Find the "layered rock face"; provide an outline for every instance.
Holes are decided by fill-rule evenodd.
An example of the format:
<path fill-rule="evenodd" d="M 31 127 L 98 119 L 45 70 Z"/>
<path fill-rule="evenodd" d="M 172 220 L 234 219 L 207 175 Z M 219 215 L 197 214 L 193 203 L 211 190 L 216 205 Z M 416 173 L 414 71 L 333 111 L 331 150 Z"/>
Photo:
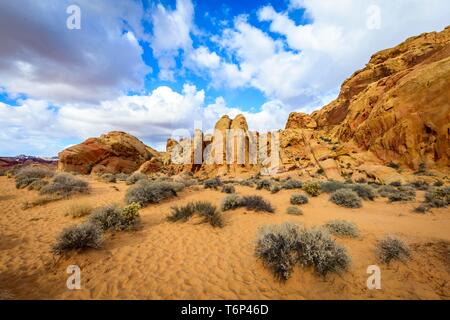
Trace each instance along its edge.
<path fill-rule="evenodd" d="M 129 173 L 136 171 L 142 164 L 156 156 L 158 152 L 152 149 L 133 136 L 123 132 L 114 131 L 103 135 L 98 138 L 90 138 L 79 144 L 68 148 L 59 153 L 58 169 L 62 171 L 76 172 L 84 174 L 97 173 L 116 173 L 120 172 Z"/>
<path fill-rule="evenodd" d="M 430 167 L 444 167 L 449 165 L 450 152 L 450 26 L 443 31 L 424 34 L 409 39 L 396 47 L 374 54 L 366 67 L 352 75 L 342 86 L 339 97 L 321 110 L 312 114 L 312 118 L 317 122 L 319 128 L 327 131 L 334 137 L 344 142 L 354 142 L 360 148 L 373 152 L 382 162 L 395 161 L 415 169 L 422 163 Z"/>

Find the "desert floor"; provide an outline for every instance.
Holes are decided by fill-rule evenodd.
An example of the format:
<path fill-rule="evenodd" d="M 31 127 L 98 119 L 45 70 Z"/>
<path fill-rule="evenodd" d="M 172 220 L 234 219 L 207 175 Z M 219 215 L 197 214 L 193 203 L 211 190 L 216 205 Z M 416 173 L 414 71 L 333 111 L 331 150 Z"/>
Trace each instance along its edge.
<path fill-rule="evenodd" d="M 141 210 L 142 227 L 138 231 L 120 232 L 107 232 L 102 249 L 76 252 L 57 258 L 49 250 L 63 227 L 84 221 L 64 215 L 65 209 L 74 202 L 86 202 L 98 206 L 113 203 L 123 204 L 124 194 L 128 187 L 124 183 L 110 184 L 88 178 L 92 187 L 92 193 L 25 210 L 20 209 L 23 202 L 38 197 L 35 191 L 16 190 L 13 179 L 0 176 L 0 298 L 25 299 L 280 299 L 450 299 L 450 209 L 433 209 L 431 213 L 423 215 L 411 212 L 424 196 L 419 190 L 416 203 L 388 203 L 384 197 L 372 202 L 366 200 L 360 209 L 341 208 L 328 201 L 328 194 L 323 194 L 303 206 L 304 216 L 292 216 L 285 213 L 291 194 L 299 192 L 284 190 L 274 195 L 266 191 L 257 191 L 253 188 L 236 186 L 238 194 L 261 194 L 277 208 L 275 214 L 248 212 L 243 209 L 225 212 L 227 223 L 223 229 L 215 229 L 206 224 L 198 224 L 195 218 L 186 223 L 171 223 L 164 220 L 173 205 L 181 205 L 194 200 L 207 200 L 219 205 L 225 195 L 219 191 L 188 188 L 177 197 L 157 205 L 151 205 Z M 341 275 L 334 274 L 322 279 L 309 269 L 295 267 L 292 277 L 285 283 L 279 282 L 254 254 L 256 233 L 260 226 L 288 221 L 303 223 L 307 227 L 319 225 L 336 218 L 354 221 L 362 232 L 358 239 L 337 238 L 337 242 L 346 246 L 352 259 L 351 270 Z M 412 247 L 412 260 L 406 263 L 396 262 L 386 265 L 378 262 L 375 251 L 377 240 L 387 234 L 397 234 Z M 66 288 L 67 267 L 74 264 L 81 268 L 81 290 L 71 291 Z M 366 285 L 368 265 L 380 265 L 382 290 L 369 290 Z"/>

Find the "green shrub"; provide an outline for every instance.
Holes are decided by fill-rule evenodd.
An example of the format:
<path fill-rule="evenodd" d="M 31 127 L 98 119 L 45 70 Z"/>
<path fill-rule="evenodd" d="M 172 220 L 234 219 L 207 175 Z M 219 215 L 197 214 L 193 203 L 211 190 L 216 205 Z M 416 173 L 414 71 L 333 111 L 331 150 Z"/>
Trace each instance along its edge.
<path fill-rule="evenodd" d="M 353 191 L 348 189 L 340 189 L 331 194 L 329 200 L 332 202 L 340 206 L 348 208 L 358 208 L 362 206 L 362 202 L 361 199 L 356 192 Z"/>
<path fill-rule="evenodd" d="M 138 222 L 140 217 L 139 215 L 139 211 L 142 207 L 137 203 L 132 203 L 122 209 L 122 225 L 131 228 L 135 226 Z"/>
<path fill-rule="evenodd" d="M 60 173 L 54 177 L 52 181 L 47 185 L 41 188 L 40 194 L 44 195 L 49 194 L 58 195 L 62 197 L 68 197 L 74 194 L 81 193 L 88 193 L 90 189 L 89 188 L 89 184 L 85 181 L 75 177 L 68 173 Z"/>
<path fill-rule="evenodd" d="M 300 181 L 292 179 L 288 179 L 290 180 L 287 180 L 283 183 L 282 188 L 285 189 L 289 190 L 296 189 L 300 189 L 303 187 L 303 183 Z"/>
<path fill-rule="evenodd" d="M 303 185 L 303 190 L 311 196 L 314 197 L 318 196 L 320 193 L 321 187 L 319 183 L 317 182 L 308 182 Z"/>
<path fill-rule="evenodd" d="M 313 267 L 315 271 L 318 275 L 324 276 L 331 272 L 339 272 L 347 270 L 351 260 L 347 253 L 346 248 L 336 243 L 325 230 L 317 228 L 311 229 L 304 229 L 299 232 L 296 245 L 296 249 L 300 265 Z"/>
<path fill-rule="evenodd" d="M 126 184 L 128 185 L 132 185 L 137 183 L 139 181 L 143 180 L 147 180 L 148 178 L 148 176 L 140 172 L 136 172 L 132 174 L 126 179 Z"/>
<path fill-rule="evenodd" d="M 295 206 L 290 206 L 286 209 L 286 213 L 292 215 L 303 215 L 303 211 L 299 208 Z"/>
<path fill-rule="evenodd" d="M 239 196 L 235 194 L 231 194 L 233 195 L 226 196 L 222 202 L 221 207 L 223 211 L 233 210 L 234 209 L 244 206 L 243 200 L 242 197 Z"/>
<path fill-rule="evenodd" d="M 245 196 L 242 198 L 243 204 L 247 210 L 255 211 L 260 212 L 258 211 L 263 211 L 271 213 L 275 212 L 274 211 L 274 209 L 270 203 L 262 198 L 261 196 Z"/>
<path fill-rule="evenodd" d="M 53 245 L 52 250 L 55 254 L 60 254 L 64 252 L 77 249 L 96 248 L 100 248 L 102 241 L 102 232 L 100 228 L 96 225 L 91 223 L 82 223 L 84 224 L 72 226 L 64 229 L 58 237 L 55 245 Z"/>
<path fill-rule="evenodd" d="M 224 185 L 222 188 L 222 193 L 225 193 L 230 194 L 235 193 L 235 187 L 232 185 Z"/>
<path fill-rule="evenodd" d="M 272 185 L 271 181 L 267 180 L 260 180 L 256 182 L 256 190 L 259 190 L 264 189 L 270 191 Z"/>
<path fill-rule="evenodd" d="M 67 208 L 66 211 L 65 215 L 68 216 L 75 218 L 83 217 L 88 215 L 91 214 L 94 209 L 91 204 L 83 203 L 76 203 Z"/>
<path fill-rule="evenodd" d="M 405 261 L 410 258 L 410 250 L 407 244 L 402 240 L 394 236 L 389 235 L 383 239 L 378 242 L 377 250 L 379 259 L 384 263 L 388 263 L 393 260 L 398 260 Z"/>
<path fill-rule="evenodd" d="M 158 203 L 164 199 L 172 197 L 177 196 L 177 194 L 172 183 L 168 182 L 154 182 L 146 179 L 144 180 L 140 180 L 134 185 L 129 188 L 126 193 L 125 198 L 127 204 L 138 203 L 141 207 L 145 207 L 149 204 Z"/>
<path fill-rule="evenodd" d="M 290 197 L 290 203 L 293 205 L 300 205 L 308 203 L 308 197 L 304 195 L 299 194 L 295 194 Z"/>
<path fill-rule="evenodd" d="M 356 237 L 359 235 L 359 231 L 357 227 L 354 223 L 343 220 L 331 220 L 325 224 L 325 228 L 332 234 L 337 236 L 350 237 Z"/>
<path fill-rule="evenodd" d="M 321 183 L 321 191 L 327 193 L 332 193 L 340 189 L 347 188 L 348 186 L 346 183 L 337 181 L 327 181 Z"/>
<path fill-rule="evenodd" d="M 109 205 L 96 209 L 89 217 L 89 222 L 95 224 L 105 231 L 110 229 L 117 230 L 127 230 L 134 229 L 137 225 L 139 221 L 139 216 L 138 212 L 140 208 L 139 204 L 133 203 L 123 209 L 121 209 L 118 205 L 114 204 Z"/>
<path fill-rule="evenodd" d="M 192 216 L 196 213 L 203 218 L 202 222 L 211 224 L 214 227 L 218 227 L 222 228 L 224 226 L 224 222 L 221 214 L 214 205 L 208 202 L 197 202 L 193 203 L 191 202 L 184 206 L 180 207 L 175 207 L 177 206 L 171 208 L 171 214 L 167 218 L 170 222 L 182 221 L 186 221 Z"/>
<path fill-rule="evenodd" d="M 222 186 L 222 182 L 217 176 L 216 178 L 205 180 L 203 183 L 205 189 L 216 189 L 220 186 Z"/>
<path fill-rule="evenodd" d="M 365 200 L 374 200 L 376 196 L 376 193 L 374 188 L 367 184 L 352 184 L 354 185 L 350 185 L 349 188 L 356 192 L 360 198 L 364 199 Z"/>
<path fill-rule="evenodd" d="M 416 196 L 416 193 L 414 189 L 410 187 L 406 186 L 402 186 L 395 190 L 397 191 L 392 193 L 387 197 L 390 202 L 409 201 L 414 201 Z"/>
<path fill-rule="evenodd" d="M 297 259 L 295 250 L 297 246 L 299 229 L 297 225 L 290 223 L 286 223 L 279 225 L 273 225 L 265 226 L 259 229 L 256 242 L 255 253 L 258 258 L 262 259 L 263 263 L 273 272 L 278 279 L 286 281 L 291 275 L 292 271 Z"/>

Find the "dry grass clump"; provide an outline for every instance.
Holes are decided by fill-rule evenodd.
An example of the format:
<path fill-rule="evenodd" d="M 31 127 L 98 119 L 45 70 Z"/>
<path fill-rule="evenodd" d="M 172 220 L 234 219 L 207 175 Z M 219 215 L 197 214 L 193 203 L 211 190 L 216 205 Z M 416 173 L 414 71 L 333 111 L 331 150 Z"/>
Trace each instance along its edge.
<path fill-rule="evenodd" d="M 221 192 L 224 193 L 230 194 L 235 193 L 235 187 L 232 185 L 228 185 L 228 184 L 223 186 Z"/>
<path fill-rule="evenodd" d="M 349 189 L 339 189 L 331 194 L 329 200 L 334 203 L 340 206 L 348 208 L 359 208 L 362 206 L 362 202 L 360 197 L 359 197 L 357 193 Z"/>
<path fill-rule="evenodd" d="M 52 181 L 47 185 L 41 188 L 40 193 L 42 195 L 55 195 L 63 197 L 68 197 L 72 195 L 77 193 L 81 194 L 89 192 L 89 184 L 85 181 L 75 177 L 71 174 L 67 173 L 60 173 L 54 177 Z"/>
<path fill-rule="evenodd" d="M 127 185 L 133 185 L 137 183 L 138 181 L 143 180 L 147 180 L 148 178 L 148 176 L 140 172 L 136 172 L 132 174 L 128 176 L 129 177 L 125 180 Z"/>
<path fill-rule="evenodd" d="M 71 216 L 73 218 L 78 218 L 83 217 L 89 215 L 93 212 L 94 208 L 93 206 L 87 203 L 75 203 L 66 209 L 65 215 L 67 216 Z"/>
<path fill-rule="evenodd" d="M 64 229 L 59 235 L 56 243 L 52 248 L 53 253 L 60 254 L 67 251 L 79 249 L 96 248 L 101 247 L 102 241 L 102 230 L 96 225 L 88 222 L 82 224 L 69 227 Z"/>
<path fill-rule="evenodd" d="M 293 205 L 302 205 L 308 203 L 308 201 L 309 201 L 307 196 L 299 194 L 295 194 L 290 197 L 290 203 Z"/>
<path fill-rule="evenodd" d="M 39 167 L 24 167 L 19 169 L 15 175 L 16 187 L 18 189 L 24 188 L 28 186 L 34 182 L 47 178 L 52 177 L 55 173 L 47 168 Z"/>
<path fill-rule="evenodd" d="M 177 196 L 177 193 L 173 184 L 169 182 L 157 182 L 146 179 L 144 180 L 140 180 L 134 185 L 130 187 L 127 191 L 125 195 L 125 200 L 127 204 L 137 203 L 143 207 L 147 206 L 149 204 L 158 203 L 164 199 L 172 197 Z"/>
<path fill-rule="evenodd" d="M 348 187 L 346 183 L 338 181 L 326 181 L 320 183 L 322 193 L 323 192 L 328 193 L 332 193 L 340 189 L 346 188 Z"/>
<path fill-rule="evenodd" d="M 136 203 L 132 203 L 124 208 L 120 208 L 118 205 L 114 204 L 109 205 L 96 209 L 89 217 L 89 222 L 90 222 L 96 225 L 102 230 L 104 231 L 112 229 L 117 231 L 120 230 L 131 230 L 136 228 L 139 222 L 139 213 L 140 205 Z"/>
<path fill-rule="evenodd" d="M 331 272 L 340 272 L 346 270 L 350 263 L 350 259 L 345 248 L 336 243 L 325 230 L 319 229 L 301 229 L 296 225 L 292 223 L 286 223 L 279 225 L 272 225 L 261 227 L 258 233 L 255 252 L 257 257 L 262 259 L 264 264 L 269 267 L 278 279 L 283 280 L 287 280 L 291 275 L 294 266 L 297 262 L 302 266 L 313 267 L 315 271 L 318 275 L 324 276 Z"/>
<path fill-rule="evenodd" d="M 383 239 L 378 242 L 377 251 L 379 259 L 384 263 L 388 263 L 393 260 L 398 260 L 405 261 L 410 259 L 410 250 L 408 245 L 402 240 L 392 235 L 388 235 Z"/>
<path fill-rule="evenodd" d="M 40 191 L 43 187 L 49 184 L 50 183 L 46 180 L 40 179 L 34 181 L 28 185 L 28 190 Z"/>
<path fill-rule="evenodd" d="M 332 234 L 337 236 L 350 237 L 356 237 L 359 235 L 359 231 L 357 226 L 352 222 L 351 222 L 344 220 L 331 220 L 325 224 L 325 228 Z"/>
<path fill-rule="evenodd" d="M 365 200 L 374 200 L 376 196 L 376 192 L 374 188 L 367 184 L 351 184 L 353 185 L 349 185 L 349 188 L 357 193 L 359 197 Z"/>
<path fill-rule="evenodd" d="M 170 222 L 182 221 L 186 221 L 195 214 L 197 214 L 202 217 L 202 223 L 208 223 L 212 226 L 221 228 L 225 225 L 221 214 L 214 205 L 208 202 L 199 202 L 191 202 L 184 206 L 180 207 L 175 207 L 177 206 L 171 208 L 171 214 L 167 218 Z"/>
<path fill-rule="evenodd" d="M 313 197 L 317 197 L 320 193 L 321 191 L 321 187 L 320 183 L 316 182 L 312 181 L 314 182 L 308 182 L 303 185 L 303 190 L 311 196 Z"/>
<path fill-rule="evenodd" d="M 262 211 L 272 213 L 274 212 L 274 209 L 270 203 L 262 198 L 261 196 L 245 196 L 242 198 L 243 206 L 248 210 L 259 212 Z"/>
<path fill-rule="evenodd" d="M 204 188 L 207 189 L 216 189 L 220 186 L 222 186 L 222 182 L 217 176 L 216 178 L 208 179 L 203 182 Z"/>
<path fill-rule="evenodd" d="M 408 201 L 414 201 L 416 197 L 416 192 L 414 188 L 407 186 L 401 186 L 396 189 L 396 191 L 388 195 L 388 198 L 389 202 L 396 202 L 403 201 L 401 202 Z"/>
<path fill-rule="evenodd" d="M 29 209 L 34 207 L 39 206 L 45 205 L 49 203 L 63 199 L 63 197 L 56 195 L 46 195 L 40 197 L 35 200 L 29 201 L 25 201 L 22 205 L 22 209 L 24 210 Z"/>
<path fill-rule="evenodd" d="M 223 199 L 221 206 L 221 209 L 224 211 L 232 210 L 243 206 L 244 205 L 242 197 L 238 195 L 234 194 L 227 196 Z"/>
<path fill-rule="evenodd" d="M 295 206 L 290 206 L 286 209 L 286 213 L 290 215 L 303 215 L 303 211 L 299 208 Z"/>
<path fill-rule="evenodd" d="M 303 183 L 300 181 L 293 179 L 289 179 L 284 182 L 283 181 L 282 188 L 285 189 L 289 190 L 296 189 L 300 189 L 303 187 Z"/>

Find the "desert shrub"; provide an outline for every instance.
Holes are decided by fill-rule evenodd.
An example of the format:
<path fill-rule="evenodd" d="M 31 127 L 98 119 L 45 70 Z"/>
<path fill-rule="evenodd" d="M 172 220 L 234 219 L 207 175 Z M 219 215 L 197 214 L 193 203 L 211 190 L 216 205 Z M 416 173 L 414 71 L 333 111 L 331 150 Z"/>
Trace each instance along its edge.
<path fill-rule="evenodd" d="M 421 175 L 426 174 L 427 170 L 427 168 L 425 164 L 426 163 L 421 163 L 418 168 L 418 170 L 413 174 L 417 175 Z"/>
<path fill-rule="evenodd" d="M 422 204 L 420 205 L 413 210 L 415 213 L 419 213 L 424 214 L 430 210 L 430 207 L 429 206 L 425 204 Z"/>
<path fill-rule="evenodd" d="M 128 185 L 132 185 L 137 183 L 138 181 L 143 180 L 147 180 L 148 178 L 148 176 L 140 172 L 136 172 L 132 174 L 128 176 L 128 177 L 126 180 L 126 184 Z"/>
<path fill-rule="evenodd" d="M 329 200 L 334 203 L 340 206 L 348 208 L 358 208 L 362 206 L 362 202 L 360 197 L 359 197 L 357 193 L 349 189 L 339 189 L 331 194 Z"/>
<path fill-rule="evenodd" d="M 376 192 L 375 192 L 374 188 L 367 184 L 354 184 L 349 186 L 350 188 L 351 189 L 357 193 L 359 197 L 365 200 L 374 200 L 376 196 Z"/>
<path fill-rule="evenodd" d="M 132 228 L 137 225 L 137 224 L 139 220 L 139 211 L 142 207 L 137 203 L 132 203 L 122 209 L 122 226 L 124 226 L 127 228 Z"/>
<path fill-rule="evenodd" d="M 232 194 L 230 193 L 235 193 L 235 187 L 232 185 L 225 185 L 222 187 L 222 191 L 223 193 Z"/>
<path fill-rule="evenodd" d="M 274 212 L 274 209 L 270 203 L 262 198 L 261 196 L 245 196 L 242 198 L 243 204 L 247 210 L 256 211 L 258 212 L 261 211 L 272 213 Z"/>
<path fill-rule="evenodd" d="M 76 203 L 67 208 L 65 214 L 66 216 L 70 216 L 74 218 L 77 218 L 86 216 L 92 213 L 94 209 L 92 205 L 85 203 Z"/>
<path fill-rule="evenodd" d="M 428 190 L 429 186 L 429 184 L 427 182 L 419 180 L 413 182 L 411 184 L 409 184 L 417 190 L 424 190 L 424 191 Z"/>
<path fill-rule="evenodd" d="M 180 207 L 171 207 L 171 214 L 167 218 L 170 222 L 182 221 L 186 221 L 192 216 L 196 213 L 202 217 L 202 222 L 211 224 L 211 226 L 220 228 L 224 226 L 224 222 L 221 214 L 214 205 L 208 202 L 197 202 L 193 203 L 191 202 L 184 206 Z"/>
<path fill-rule="evenodd" d="M 402 186 L 402 183 L 399 181 L 393 181 L 395 182 L 391 182 L 389 185 L 391 186 L 398 187 Z"/>
<path fill-rule="evenodd" d="M 279 184 L 273 184 L 270 189 L 270 192 L 273 194 L 280 192 L 282 188 L 281 187 Z"/>
<path fill-rule="evenodd" d="M 382 185 L 384 186 L 380 186 L 377 191 L 380 196 L 383 197 L 387 198 L 388 197 L 392 194 L 398 191 L 398 189 L 393 186 L 389 185 Z"/>
<path fill-rule="evenodd" d="M 272 185 L 271 181 L 267 180 L 258 180 L 256 183 L 256 190 L 259 190 L 264 189 L 270 191 Z"/>
<path fill-rule="evenodd" d="M 19 189 L 24 188 L 28 186 L 35 181 L 43 179 L 47 177 L 52 177 L 54 173 L 50 170 L 46 168 L 38 167 L 24 167 L 20 169 L 19 169 L 15 175 L 16 184 L 16 188 Z"/>
<path fill-rule="evenodd" d="M 63 197 L 67 197 L 77 193 L 89 193 L 89 184 L 85 181 L 75 177 L 68 173 L 60 173 L 54 177 L 52 181 L 47 185 L 41 188 L 40 194 L 53 194 L 58 195 Z"/>
<path fill-rule="evenodd" d="M 415 190 L 412 188 L 407 186 L 403 186 L 398 188 L 397 188 L 395 192 L 389 194 L 388 199 L 391 202 L 407 201 L 411 201 L 415 200 L 416 194 Z"/>
<path fill-rule="evenodd" d="M 100 228 L 96 225 L 88 222 L 80 225 L 77 225 L 66 228 L 61 232 L 57 239 L 56 244 L 52 247 L 52 251 L 56 254 L 60 254 L 66 251 L 78 249 L 95 248 L 100 248 L 102 241 L 102 232 Z"/>
<path fill-rule="evenodd" d="M 291 190 L 294 189 L 301 189 L 303 187 L 303 183 L 300 181 L 292 179 L 288 179 L 290 180 L 287 180 L 283 183 L 282 188 L 285 189 Z"/>
<path fill-rule="evenodd" d="M 290 223 L 285 223 L 280 225 L 271 225 L 260 228 L 258 232 L 256 243 L 255 253 L 258 258 L 262 259 L 263 263 L 273 272 L 278 279 L 286 281 L 290 277 L 294 266 L 296 262 L 296 248 L 298 240 L 298 235 L 299 231 L 297 225 Z"/>
<path fill-rule="evenodd" d="M 315 271 L 318 275 L 324 276 L 331 272 L 338 272 L 338 273 L 347 269 L 351 261 L 345 248 L 337 243 L 332 239 L 327 231 L 318 228 L 304 229 L 299 232 L 296 248 L 300 265 L 313 267 Z"/>
<path fill-rule="evenodd" d="M 117 173 L 115 176 L 117 181 L 126 181 L 129 177 L 131 175 L 124 173 Z"/>
<path fill-rule="evenodd" d="M 244 205 L 242 197 L 239 196 L 235 194 L 231 194 L 233 195 L 226 196 L 223 200 L 221 205 L 221 209 L 224 211 L 232 210 L 243 206 Z"/>
<path fill-rule="evenodd" d="M 117 230 L 128 230 L 132 229 L 136 227 L 139 221 L 139 213 L 140 205 L 136 203 L 133 203 L 122 209 L 118 205 L 114 204 L 109 205 L 96 209 L 89 217 L 89 222 L 98 225 L 101 229 L 105 231 L 110 229 Z"/>
<path fill-rule="evenodd" d="M 439 180 L 435 181 L 433 184 L 433 186 L 438 187 L 440 187 L 444 185 L 443 181 Z"/>
<path fill-rule="evenodd" d="M 405 261 L 410 258 L 410 250 L 407 244 L 402 240 L 394 236 L 390 235 L 383 239 L 378 242 L 377 249 L 378 256 L 381 261 L 385 263 L 388 263 L 393 260 L 398 260 Z"/>
<path fill-rule="evenodd" d="M 425 194 L 425 202 L 431 206 L 436 208 L 440 208 L 445 207 L 450 204 L 450 187 L 442 187 L 438 188 L 433 188 Z"/>
<path fill-rule="evenodd" d="M 385 165 L 387 166 L 397 170 L 400 169 L 400 165 L 397 163 L 390 161 L 392 162 L 390 162 L 387 164 Z"/>
<path fill-rule="evenodd" d="M 359 235 L 359 231 L 357 227 L 354 223 L 348 221 L 342 220 L 331 220 L 325 224 L 325 228 L 332 234 L 337 236 L 350 237 L 356 237 Z"/>
<path fill-rule="evenodd" d="M 186 188 L 186 186 L 183 182 L 175 181 L 173 182 L 168 182 L 171 186 L 175 192 L 180 192 Z M 161 180 L 160 182 L 162 182 Z"/>
<path fill-rule="evenodd" d="M 216 178 L 205 180 L 203 183 L 205 189 L 216 189 L 220 186 L 222 186 L 222 182 L 217 176 Z"/>
<path fill-rule="evenodd" d="M 322 193 L 323 192 L 328 193 L 332 193 L 340 189 L 342 189 L 348 187 L 348 186 L 346 183 L 337 181 L 327 181 L 320 183 Z"/>
<path fill-rule="evenodd" d="M 45 180 L 41 179 L 38 179 L 32 182 L 28 185 L 28 190 L 32 190 L 39 191 L 45 186 L 49 184 L 49 182 Z"/>
<path fill-rule="evenodd" d="M 290 206 L 286 209 L 286 213 L 292 215 L 303 215 L 303 211 L 299 208 L 295 206 Z"/>
<path fill-rule="evenodd" d="M 110 173 L 105 173 L 100 176 L 101 180 L 102 180 L 109 183 L 116 183 L 117 181 L 117 179 L 115 175 Z"/>
<path fill-rule="evenodd" d="M 309 201 L 307 196 L 299 194 L 295 194 L 290 197 L 290 203 L 293 205 L 300 205 L 308 203 L 308 201 Z"/>
<path fill-rule="evenodd" d="M 247 180 L 243 180 L 238 183 L 242 186 L 253 187 L 255 183 L 253 180 L 254 179 L 245 179 Z"/>
<path fill-rule="evenodd" d="M 308 182 L 303 185 L 303 190 L 311 196 L 314 197 L 318 196 L 320 193 L 321 187 L 319 183 L 317 182 Z"/>
<path fill-rule="evenodd" d="M 146 179 L 139 181 L 128 189 L 125 195 L 125 200 L 127 204 L 138 203 L 142 207 L 154 203 L 158 203 L 164 199 L 172 197 L 177 195 L 177 194 L 172 183 L 168 182 L 154 182 Z"/>

